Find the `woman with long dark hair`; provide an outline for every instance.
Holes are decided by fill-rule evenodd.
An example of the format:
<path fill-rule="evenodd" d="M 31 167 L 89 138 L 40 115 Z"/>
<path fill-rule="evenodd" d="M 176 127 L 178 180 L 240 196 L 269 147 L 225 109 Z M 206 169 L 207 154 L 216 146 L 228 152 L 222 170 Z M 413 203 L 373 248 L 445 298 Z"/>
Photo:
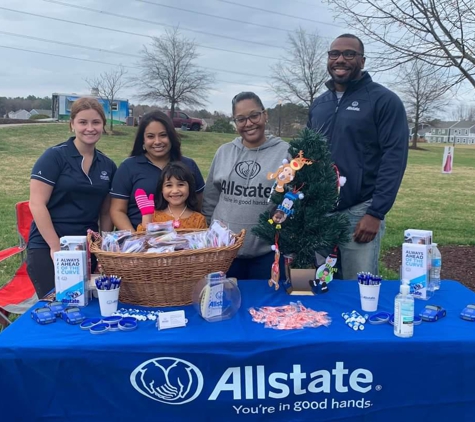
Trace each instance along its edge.
<path fill-rule="evenodd" d="M 141 119 L 130 156 L 122 162 L 117 171 L 112 183 L 111 198 L 111 215 L 114 225 L 121 230 L 135 230 L 142 221 L 142 216 L 135 199 L 135 193 L 137 189 L 143 189 L 146 195 L 154 194 L 163 169 L 169 162 L 180 161 L 188 167 L 194 176 L 200 210 L 204 186 L 204 181 L 200 171 L 195 161 L 187 157 L 182 156 L 179 136 L 174 127 L 172 121 L 164 112 L 154 111 L 147 114 Z"/>

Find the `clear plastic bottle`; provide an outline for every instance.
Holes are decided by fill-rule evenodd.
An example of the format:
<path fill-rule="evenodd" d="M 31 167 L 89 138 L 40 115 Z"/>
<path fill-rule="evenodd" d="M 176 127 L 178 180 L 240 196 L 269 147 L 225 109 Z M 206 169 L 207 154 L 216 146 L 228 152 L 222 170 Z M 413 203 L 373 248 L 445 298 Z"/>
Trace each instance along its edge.
<path fill-rule="evenodd" d="M 413 336 L 414 324 L 413 325 L 414 317 L 414 297 L 410 293 L 410 287 L 407 280 L 402 280 L 402 283 L 400 287 L 400 293 L 395 297 L 394 320 L 394 334 L 399 337 L 408 338 Z"/>
<path fill-rule="evenodd" d="M 227 278 L 225 273 L 221 272 L 216 272 L 209 274 L 196 284 L 193 293 L 193 302 L 198 313 L 208 322 L 215 322 L 225 320 L 233 317 L 239 309 L 241 304 L 241 296 L 240 291 L 237 285 L 237 280 L 233 278 Z"/>
<path fill-rule="evenodd" d="M 430 283 L 433 290 L 440 290 L 440 276 L 442 260 L 440 251 L 437 247 L 437 243 L 432 243 L 431 269 L 430 272 Z"/>

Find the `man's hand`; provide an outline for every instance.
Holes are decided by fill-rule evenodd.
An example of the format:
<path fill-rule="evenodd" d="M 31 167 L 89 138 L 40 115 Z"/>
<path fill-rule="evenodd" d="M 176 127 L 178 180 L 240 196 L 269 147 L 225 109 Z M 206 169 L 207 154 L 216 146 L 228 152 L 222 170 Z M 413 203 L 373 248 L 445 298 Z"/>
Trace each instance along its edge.
<path fill-rule="evenodd" d="M 375 237 L 380 227 L 381 222 L 379 219 L 368 214 L 365 214 L 357 224 L 353 235 L 354 241 L 358 243 L 368 243 L 372 241 Z"/>

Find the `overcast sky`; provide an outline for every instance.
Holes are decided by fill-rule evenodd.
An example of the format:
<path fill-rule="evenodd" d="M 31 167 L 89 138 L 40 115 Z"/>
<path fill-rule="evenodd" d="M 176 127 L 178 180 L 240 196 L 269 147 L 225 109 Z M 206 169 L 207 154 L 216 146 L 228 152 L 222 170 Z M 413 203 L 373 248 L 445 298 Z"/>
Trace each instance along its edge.
<path fill-rule="evenodd" d="M 244 90 L 252 90 L 262 97 L 265 107 L 273 107 L 279 100 L 268 88 L 270 68 L 284 53 L 288 32 L 301 27 L 310 32 L 316 31 L 329 44 L 337 36 L 349 30 L 334 22 L 330 8 L 316 0 L 100 0 L 0 0 L 0 96 L 51 96 L 52 92 L 84 94 L 90 92 L 84 79 L 93 77 L 121 64 L 129 67 L 129 73 L 133 73 L 142 46 L 149 44 L 152 36 L 160 36 L 168 28 L 179 26 L 182 35 L 196 42 L 201 56 L 196 64 L 214 71 L 216 80 L 215 89 L 210 92 L 207 109 L 230 113 L 230 101 L 235 94 Z M 137 91 L 132 86 L 120 94 L 132 103 L 138 104 Z M 372 75 L 376 81 L 385 82 L 389 75 Z M 366 67 L 371 71 L 371 58 L 367 58 Z"/>
<path fill-rule="evenodd" d="M 36 0 L 0 0 L 0 96 L 50 96 L 53 92 L 70 93 L 88 93 L 88 87 L 84 80 L 119 65 L 134 66 L 138 59 L 132 56 L 139 53 L 143 45 L 150 43 L 150 36 L 160 36 L 168 26 L 179 26 L 182 34 L 197 43 L 201 56 L 197 63 L 214 71 L 217 82 L 209 97 L 208 109 L 230 112 L 230 101 L 235 94 L 244 90 L 252 90 L 262 97 L 265 107 L 273 107 L 278 100 L 266 87 L 271 65 L 282 55 L 287 39 L 287 32 L 301 27 L 311 32 L 317 30 L 329 43 L 346 29 L 334 24 L 330 9 L 316 0 L 155 0 L 60 0 L 56 1 Z M 137 104 L 136 91 L 131 87 L 120 95 Z M 108 63 L 107 64 L 70 59 L 75 58 Z M 122 31 L 118 32 L 98 28 L 96 26 Z M 229 71 L 250 74 L 244 76 Z"/>

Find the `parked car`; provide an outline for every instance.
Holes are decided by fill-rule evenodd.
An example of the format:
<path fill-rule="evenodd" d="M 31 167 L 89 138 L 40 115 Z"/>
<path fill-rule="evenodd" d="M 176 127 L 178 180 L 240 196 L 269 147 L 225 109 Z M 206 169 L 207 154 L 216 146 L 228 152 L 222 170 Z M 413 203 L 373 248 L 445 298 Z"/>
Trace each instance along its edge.
<path fill-rule="evenodd" d="M 180 111 L 174 112 L 173 123 L 175 128 L 180 128 L 184 129 L 185 128 L 188 130 L 197 131 L 201 130 L 203 123 L 201 119 L 191 117 L 184 113 Z M 170 116 L 170 111 L 166 111 L 166 115 Z"/>

